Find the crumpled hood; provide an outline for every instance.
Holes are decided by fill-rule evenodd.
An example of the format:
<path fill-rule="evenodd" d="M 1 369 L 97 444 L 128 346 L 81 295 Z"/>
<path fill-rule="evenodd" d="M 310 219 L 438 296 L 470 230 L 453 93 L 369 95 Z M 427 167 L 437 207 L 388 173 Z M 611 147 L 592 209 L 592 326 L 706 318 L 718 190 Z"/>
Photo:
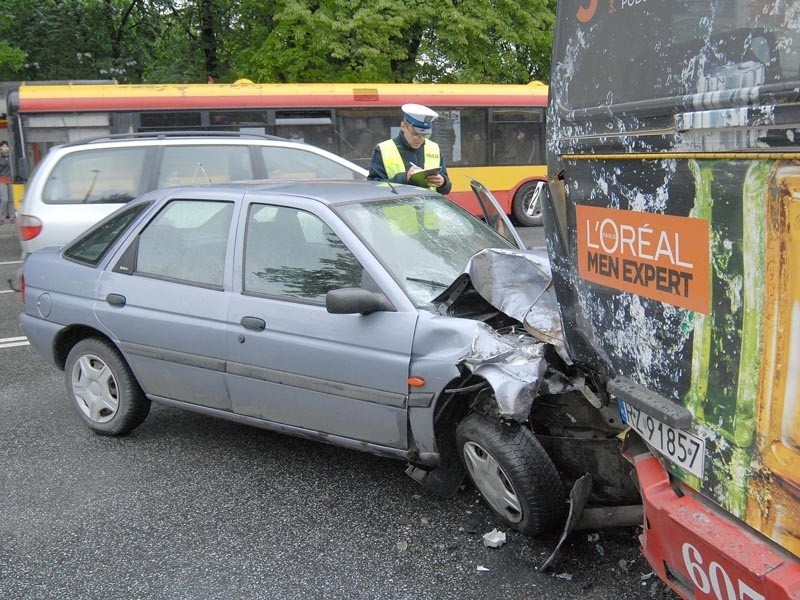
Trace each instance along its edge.
<path fill-rule="evenodd" d="M 549 259 L 546 250 L 518 250 L 489 248 L 475 254 L 465 268 L 463 273 L 443 292 L 432 301 L 441 310 L 453 305 L 471 284 L 472 288 L 493 307 L 523 324 L 528 332 L 542 341 L 559 346 L 563 346 L 563 339 L 560 313 L 555 293 L 552 285 Z"/>

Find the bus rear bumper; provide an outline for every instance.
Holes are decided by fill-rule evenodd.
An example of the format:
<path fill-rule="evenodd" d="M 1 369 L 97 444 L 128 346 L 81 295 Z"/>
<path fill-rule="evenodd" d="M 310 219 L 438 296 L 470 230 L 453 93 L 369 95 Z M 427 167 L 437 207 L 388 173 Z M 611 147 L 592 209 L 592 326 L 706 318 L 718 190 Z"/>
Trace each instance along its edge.
<path fill-rule="evenodd" d="M 640 541 L 644 555 L 657 575 L 682 598 L 732 600 L 800 600 L 800 559 L 757 534 L 746 525 L 728 516 L 719 509 L 705 502 L 689 489 L 681 496 L 671 487 L 668 475 L 658 458 L 646 451 L 637 454 L 629 440 L 634 434 L 629 433 L 623 452 L 635 468 L 644 507 L 644 523 Z"/>

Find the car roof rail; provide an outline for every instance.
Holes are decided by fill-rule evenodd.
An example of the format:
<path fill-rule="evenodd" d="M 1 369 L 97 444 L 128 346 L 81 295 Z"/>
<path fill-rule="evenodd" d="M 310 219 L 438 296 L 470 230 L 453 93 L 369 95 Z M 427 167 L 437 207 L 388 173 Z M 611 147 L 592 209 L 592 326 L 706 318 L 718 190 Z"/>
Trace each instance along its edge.
<path fill-rule="evenodd" d="M 120 133 L 85 138 L 62 144 L 61 147 L 69 147 L 100 142 L 122 140 L 161 139 L 174 138 L 218 138 L 231 137 L 279 141 L 292 141 L 284 137 L 250 132 L 205 130 L 175 130 L 171 131 L 155 131 Z"/>

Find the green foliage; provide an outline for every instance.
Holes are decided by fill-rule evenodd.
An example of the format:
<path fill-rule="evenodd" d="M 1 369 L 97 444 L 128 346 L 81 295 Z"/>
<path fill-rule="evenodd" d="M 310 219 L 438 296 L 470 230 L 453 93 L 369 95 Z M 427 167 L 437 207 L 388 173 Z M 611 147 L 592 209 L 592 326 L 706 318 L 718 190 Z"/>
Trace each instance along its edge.
<path fill-rule="evenodd" d="M 11 45 L 7 40 L 0 39 L 0 71 L 16 72 L 21 68 L 25 60 L 25 53 L 21 49 Z"/>
<path fill-rule="evenodd" d="M 3 0 L 4 8 L 0 17 L 0 80 L 116 79 L 122 82 L 177 82 L 204 81 L 209 73 L 218 81 L 230 81 L 242 77 L 264 82 L 314 82 L 337 81 L 390 82 L 427 81 L 520 83 L 548 77 L 556 0 L 417 0 L 413 5 L 401 0 Z"/>

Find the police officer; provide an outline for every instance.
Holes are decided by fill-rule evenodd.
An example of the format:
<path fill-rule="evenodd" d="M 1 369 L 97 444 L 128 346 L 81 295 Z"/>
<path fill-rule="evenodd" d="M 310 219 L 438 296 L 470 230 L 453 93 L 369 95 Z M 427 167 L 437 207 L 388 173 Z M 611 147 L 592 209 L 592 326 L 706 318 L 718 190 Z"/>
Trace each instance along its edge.
<path fill-rule="evenodd" d="M 438 117 L 437 113 L 428 107 L 417 104 L 405 104 L 401 107 L 404 117 L 400 124 L 400 134 L 394 138 L 382 142 L 375 147 L 368 176 L 370 180 L 389 180 L 395 183 L 407 183 L 415 172 L 441 167 L 439 173 L 428 176 L 426 181 L 429 188 L 443 194 L 449 193 L 452 186 L 438 144 L 428 139 L 432 132 L 433 121 Z"/>

